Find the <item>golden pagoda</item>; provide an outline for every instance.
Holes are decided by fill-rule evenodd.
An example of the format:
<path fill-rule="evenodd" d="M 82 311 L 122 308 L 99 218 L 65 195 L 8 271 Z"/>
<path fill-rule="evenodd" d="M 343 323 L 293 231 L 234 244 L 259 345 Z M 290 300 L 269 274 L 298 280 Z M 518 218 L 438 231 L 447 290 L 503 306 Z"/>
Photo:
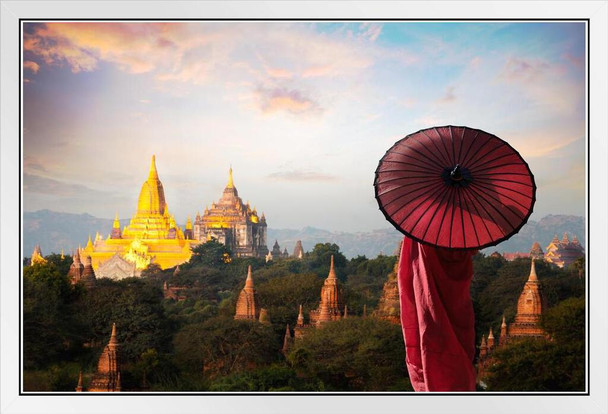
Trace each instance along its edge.
<path fill-rule="evenodd" d="M 136 213 L 131 219 L 129 224 L 121 231 L 118 217 L 116 213 L 111 233 L 105 240 L 98 234 L 93 242 L 90 237 L 88 243 L 80 254 L 91 257 L 93 268 L 97 271 L 100 265 L 110 260 L 135 264 L 135 271 L 140 271 L 152 263 L 159 265 L 163 269 L 173 267 L 190 259 L 191 255 L 191 244 L 197 243 L 184 237 L 184 233 L 168 210 L 163 187 L 158 175 L 155 162 L 155 157 L 153 154 L 148 178 L 143 184 L 140 191 Z M 118 266 L 105 266 L 97 277 L 113 277 L 102 272 L 104 268 L 114 269 Z"/>
<path fill-rule="evenodd" d="M 251 208 L 249 202 L 243 203 L 234 184 L 232 169 L 230 167 L 228 182 L 219 201 L 212 204 L 210 208 L 206 207 L 202 216 L 197 213 L 194 224 L 193 233 L 194 239 L 203 242 L 214 239 L 228 247 L 237 257 L 265 257 L 268 253 L 268 248 L 266 242 L 266 235 L 267 225 L 265 215 L 259 216 L 255 207 Z"/>

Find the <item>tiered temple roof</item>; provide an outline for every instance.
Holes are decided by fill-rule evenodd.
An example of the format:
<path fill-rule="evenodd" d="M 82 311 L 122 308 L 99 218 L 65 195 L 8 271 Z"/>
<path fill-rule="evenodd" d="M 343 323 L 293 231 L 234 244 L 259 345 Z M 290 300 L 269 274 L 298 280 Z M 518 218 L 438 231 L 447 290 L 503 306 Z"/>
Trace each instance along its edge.
<path fill-rule="evenodd" d="M 572 241 L 569 240 L 567 233 L 564 233 L 561 242 L 558 238 L 556 234 L 546 249 L 545 260 L 548 262 L 553 263 L 560 267 L 566 267 L 584 255 L 584 250 L 577 237 L 574 235 Z"/>
<path fill-rule="evenodd" d="M 245 205 L 239 196 L 233 180 L 232 168 L 230 168 L 228 182 L 219 201 L 212 204 L 210 208 L 205 208 L 204 215 L 197 214 L 194 225 L 193 232 L 194 239 L 204 242 L 213 239 L 227 246 L 236 256 L 253 257 L 265 257 L 268 253 L 266 242 L 266 233 L 267 225 L 265 215 L 259 216 L 255 207 L 251 208 L 248 201 Z"/>
<path fill-rule="evenodd" d="M 295 245 L 292 257 L 299 259 L 302 259 L 304 255 L 304 252 L 301 240 L 298 240 Z"/>
<path fill-rule="evenodd" d="M 546 334 L 540 326 L 540 321 L 542 313 L 545 307 L 542 292 L 542 288 L 536 274 L 534 261 L 532 259 L 530 275 L 520 295 L 517 306 L 517 313 L 514 321 L 508 328 L 509 337 L 519 337 L 523 336 L 530 337 L 545 337 Z"/>
<path fill-rule="evenodd" d="M 191 241 L 185 239 L 183 232 L 176 223 L 174 218 L 169 212 L 167 203 L 165 199 L 164 190 L 156 169 L 155 156 L 152 156 L 148 178 L 143 184 L 140 191 L 136 213 L 131 219 L 129 225 L 121 231 L 117 214 L 115 217 L 111 234 L 105 240 L 100 236 L 96 236 L 94 242 L 89 241 L 82 254 L 91 256 L 93 268 L 97 270 L 101 264 L 109 260 L 117 254 L 123 259 L 135 265 L 136 270 L 140 271 L 152 263 L 157 263 L 163 270 L 172 267 L 189 260 L 191 253 Z"/>

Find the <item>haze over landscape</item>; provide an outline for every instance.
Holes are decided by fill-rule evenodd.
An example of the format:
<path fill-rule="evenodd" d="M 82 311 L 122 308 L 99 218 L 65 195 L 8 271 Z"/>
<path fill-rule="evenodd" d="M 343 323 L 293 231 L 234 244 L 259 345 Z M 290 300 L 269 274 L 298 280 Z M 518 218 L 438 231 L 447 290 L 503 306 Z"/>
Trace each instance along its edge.
<path fill-rule="evenodd" d="M 134 213 L 138 188 L 146 175 L 151 155 L 155 154 L 170 211 L 180 224 L 219 198 L 231 164 L 240 195 L 267 216 L 270 229 L 299 229 L 309 226 L 335 232 L 363 232 L 389 228 L 374 199 L 372 184 L 377 161 L 396 140 L 420 129 L 444 124 L 465 125 L 491 132 L 513 145 L 529 164 L 539 186 L 533 221 L 550 214 L 585 215 L 585 27 L 579 23 L 549 22 L 362 22 L 358 23 L 294 22 L 73 23 L 24 23 L 24 49 L 23 208 L 26 213 L 48 208 L 61 212 L 127 219 Z"/>

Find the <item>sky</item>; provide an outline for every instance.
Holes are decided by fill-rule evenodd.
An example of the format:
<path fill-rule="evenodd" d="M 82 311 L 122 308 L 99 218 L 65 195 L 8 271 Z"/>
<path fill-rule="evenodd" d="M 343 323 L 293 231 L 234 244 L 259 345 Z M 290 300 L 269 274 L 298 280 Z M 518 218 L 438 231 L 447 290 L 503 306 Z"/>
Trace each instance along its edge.
<path fill-rule="evenodd" d="M 323 22 L 307 21 L 199 22 L 32 22 L 23 24 L 23 124 L 22 151 L 24 211 L 49 210 L 106 217 L 130 218 L 135 212 L 141 184 L 146 181 L 153 153 L 170 211 L 181 224 L 221 197 L 231 165 L 239 195 L 267 217 L 268 227 L 298 229 L 308 225 L 334 231 L 356 232 L 391 227 L 378 208 L 373 189 L 374 171 L 385 152 L 398 140 L 421 129 L 444 125 L 459 125 L 484 130 L 505 140 L 527 160 L 538 187 L 532 221 L 550 214 L 585 215 L 586 77 L 585 24 L 573 22 Z"/>

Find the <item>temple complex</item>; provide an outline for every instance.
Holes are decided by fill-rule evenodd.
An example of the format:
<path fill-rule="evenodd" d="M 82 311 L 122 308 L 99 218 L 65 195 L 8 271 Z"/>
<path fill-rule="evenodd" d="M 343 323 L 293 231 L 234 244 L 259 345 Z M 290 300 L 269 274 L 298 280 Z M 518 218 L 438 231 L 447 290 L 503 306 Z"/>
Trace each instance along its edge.
<path fill-rule="evenodd" d="M 544 253 L 539 243 L 538 242 L 534 242 L 531 248 L 529 256 L 535 260 L 543 260 L 544 258 Z"/>
<path fill-rule="evenodd" d="M 310 314 L 310 324 L 318 326 L 329 321 L 339 320 L 341 318 L 342 294 L 334 268 L 334 258 L 332 254 L 331 258 L 329 274 L 321 290 L 321 299 L 319 308 L 311 311 Z"/>
<path fill-rule="evenodd" d="M 32 253 L 32 255 L 30 261 L 30 265 L 41 264 L 47 263 L 47 261 L 42 255 L 41 249 L 39 245 L 36 245 Z"/>
<path fill-rule="evenodd" d="M 237 300 L 236 309 L 234 319 L 258 320 L 260 313 L 260 309 L 255 295 L 255 291 L 252 277 L 251 266 L 249 266 L 245 286 L 241 291 Z"/>
<path fill-rule="evenodd" d="M 572 241 L 569 240 L 567 233 L 564 233 L 562 240 L 560 241 L 556 234 L 546 249 L 546 253 L 544 257 L 546 261 L 554 264 L 561 268 L 569 266 L 571 264 L 579 258 L 584 256 L 584 250 L 577 237 L 574 235 Z"/>
<path fill-rule="evenodd" d="M 108 343 L 105 347 L 99 359 L 97 372 L 90 383 L 88 391 L 93 392 L 112 392 L 121 391 L 120 366 L 119 344 L 116 335 L 116 327 L 113 323 L 111 337 Z M 82 387 L 81 382 L 78 386 Z"/>
<path fill-rule="evenodd" d="M 203 216 L 197 213 L 193 228 L 194 239 L 203 242 L 214 239 L 228 247 L 236 257 L 265 257 L 268 253 L 266 238 L 267 224 L 263 213 L 259 218 L 256 208 L 251 208 L 248 202 L 244 204 L 238 193 L 233 181 L 232 168 L 230 168 L 228 182 L 219 201 L 212 204 L 210 208 L 205 208 Z"/>
<path fill-rule="evenodd" d="M 176 223 L 174 218 L 169 212 L 167 203 L 165 199 L 164 190 L 156 169 L 155 156 L 152 157 L 148 178 L 143 184 L 140 191 L 136 213 L 131 219 L 129 225 L 121 229 L 117 214 L 110 235 L 105 239 L 96 234 L 94 242 L 90 239 L 80 255 L 90 255 L 92 262 L 92 266 L 96 271 L 103 263 L 110 261 L 107 265 L 101 269 L 100 277 L 112 277 L 116 279 L 131 276 L 136 276 L 151 263 L 156 263 L 163 269 L 173 267 L 190 259 L 191 253 L 191 245 L 197 243 L 187 238 L 182 230 Z M 112 276 L 112 272 L 116 272 L 116 276 Z"/>
<path fill-rule="evenodd" d="M 272 251 L 271 251 L 265 256 L 266 260 L 266 262 L 279 259 L 284 259 L 289 257 L 288 251 L 287 251 L 286 247 L 282 252 L 277 240 L 275 240 Z"/>

